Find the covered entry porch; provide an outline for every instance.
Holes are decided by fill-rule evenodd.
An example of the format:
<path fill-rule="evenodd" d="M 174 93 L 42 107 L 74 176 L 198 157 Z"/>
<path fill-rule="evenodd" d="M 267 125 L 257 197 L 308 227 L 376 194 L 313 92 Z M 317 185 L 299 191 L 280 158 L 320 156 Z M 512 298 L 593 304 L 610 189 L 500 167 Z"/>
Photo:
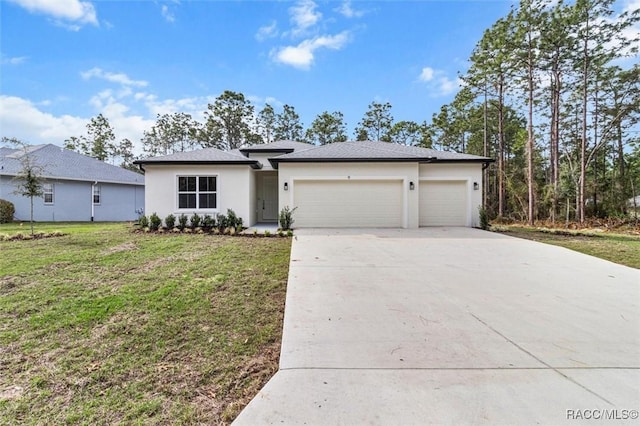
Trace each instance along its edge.
<path fill-rule="evenodd" d="M 278 221 L 278 175 L 276 171 L 261 171 L 256 173 L 256 215 L 257 223 L 272 223 L 276 224 Z"/>

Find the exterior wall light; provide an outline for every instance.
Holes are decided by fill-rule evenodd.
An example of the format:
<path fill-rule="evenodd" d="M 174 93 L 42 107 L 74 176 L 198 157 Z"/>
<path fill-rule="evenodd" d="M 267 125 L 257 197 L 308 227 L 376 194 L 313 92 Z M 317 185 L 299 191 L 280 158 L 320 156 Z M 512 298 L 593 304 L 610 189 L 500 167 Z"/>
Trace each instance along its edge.
<path fill-rule="evenodd" d="M 284 182 L 284 190 L 287 191 L 288 191 L 288 183 L 286 182 Z"/>
<path fill-rule="evenodd" d="M 409 188 L 410 190 L 414 190 L 415 189 L 415 185 L 413 181 L 412 180 L 409 184 Z"/>
<path fill-rule="evenodd" d="M 475 190 L 479 190 L 479 186 L 478 182 L 474 182 L 473 185 L 473 189 Z"/>

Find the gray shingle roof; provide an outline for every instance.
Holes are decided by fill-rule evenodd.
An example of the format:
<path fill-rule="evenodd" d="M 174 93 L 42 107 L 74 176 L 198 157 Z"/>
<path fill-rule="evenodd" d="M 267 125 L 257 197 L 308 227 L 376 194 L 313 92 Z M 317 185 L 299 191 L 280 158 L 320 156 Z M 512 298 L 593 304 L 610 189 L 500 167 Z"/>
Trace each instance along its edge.
<path fill-rule="evenodd" d="M 466 154 L 461 154 L 453 152 L 438 151 L 431 149 L 412 146 L 407 146 L 384 142 L 364 141 L 350 141 L 319 146 L 306 150 L 298 151 L 273 158 L 271 161 L 276 167 L 279 162 L 342 161 L 426 161 L 434 162 L 443 161 L 457 161 L 461 162 L 470 161 L 484 162 L 493 161 L 489 158 Z"/>
<path fill-rule="evenodd" d="M 51 179 L 61 179 L 118 183 L 138 185 L 144 185 L 144 176 L 117 166 L 111 165 L 87 156 L 50 144 L 29 146 L 27 151 L 37 165 L 42 168 L 43 177 Z M 19 174 L 23 167 L 20 159 L 26 152 L 22 149 L 15 149 L 1 148 L 0 153 L 0 174 L 12 176 Z"/>
<path fill-rule="evenodd" d="M 163 156 L 151 157 L 135 161 L 136 164 L 167 163 L 234 163 L 245 164 L 256 163 L 256 160 L 251 160 L 236 151 L 223 151 L 216 148 L 205 148 L 192 151 L 180 152 Z"/>

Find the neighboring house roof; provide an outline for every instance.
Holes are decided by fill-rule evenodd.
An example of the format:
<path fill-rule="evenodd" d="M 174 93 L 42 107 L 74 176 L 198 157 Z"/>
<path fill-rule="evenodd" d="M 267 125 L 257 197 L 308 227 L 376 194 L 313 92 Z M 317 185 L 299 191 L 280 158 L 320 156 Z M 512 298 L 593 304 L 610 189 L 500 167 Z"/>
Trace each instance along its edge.
<path fill-rule="evenodd" d="M 275 169 L 282 162 L 368 162 L 372 161 L 381 162 L 479 162 L 485 163 L 492 162 L 490 158 L 472 155 L 441 151 L 413 146 L 407 146 L 385 142 L 363 141 L 349 141 L 319 146 L 269 159 Z"/>
<path fill-rule="evenodd" d="M 90 181 L 97 181 L 103 183 L 116 183 L 136 185 L 144 185 L 144 176 L 126 169 L 106 163 L 70 150 L 64 149 L 52 144 L 27 146 L 26 154 L 23 148 L 16 149 L 0 148 L 0 174 L 12 176 L 18 175 L 22 169 L 21 156 L 30 155 L 36 165 L 42 168 L 42 177 L 49 179 L 56 179 Z"/>
<path fill-rule="evenodd" d="M 216 148 L 205 148 L 197 150 L 185 152 L 180 152 L 168 155 L 137 160 L 133 163 L 142 165 L 149 164 L 217 164 L 240 165 L 248 165 L 254 168 L 258 169 L 262 167 L 259 162 L 248 158 L 236 151 L 223 151 Z"/>

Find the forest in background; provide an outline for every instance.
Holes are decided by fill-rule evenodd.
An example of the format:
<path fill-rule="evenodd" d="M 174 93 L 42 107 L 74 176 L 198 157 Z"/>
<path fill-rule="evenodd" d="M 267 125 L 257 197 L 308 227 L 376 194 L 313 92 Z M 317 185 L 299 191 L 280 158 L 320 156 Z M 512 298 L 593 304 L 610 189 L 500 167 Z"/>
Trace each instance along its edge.
<path fill-rule="evenodd" d="M 213 147 L 228 150 L 251 144 L 267 143 L 282 139 L 302 141 L 318 145 L 349 140 L 376 140 L 486 156 L 495 159 L 484 175 L 484 206 L 490 218 L 533 222 L 537 220 L 585 222 L 588 218 L 627 218 L 640 207 L 635 204 L 640 190 L 640 69 L 637 58 L 640 36 L 633 26 L 640 20 L 640 10 L 615 13 L 612 0 L 579 0 L 569 3 L 561 1 L 523 0 L 482 35 L 469 59 L 469 70 L 460 76 L 461 88 L 453 100 L 427 121 L 394 120 L 391 103 L 371 102 L 350 139 L 343 114 L 339 111 L 322 111 L 306 129 L 292 105 L 285 105 L 278 112 L 269 103 L 259 111 L 239 92 L 225 91 L 205 110 L 203 123 L 182 112 L 159 115 L 155 125 L 145 132 L 141 141 L 145 156 L 156 156 L 203 147 Z M 122 166 L 132 168 L 134 144 L 126 139 L 116 142 L 116 136 L 106 117 L 101 114 L 91 119 L 85 135 L 69 137 L 64 146 L 105 161 L 120 162 Z"/>

